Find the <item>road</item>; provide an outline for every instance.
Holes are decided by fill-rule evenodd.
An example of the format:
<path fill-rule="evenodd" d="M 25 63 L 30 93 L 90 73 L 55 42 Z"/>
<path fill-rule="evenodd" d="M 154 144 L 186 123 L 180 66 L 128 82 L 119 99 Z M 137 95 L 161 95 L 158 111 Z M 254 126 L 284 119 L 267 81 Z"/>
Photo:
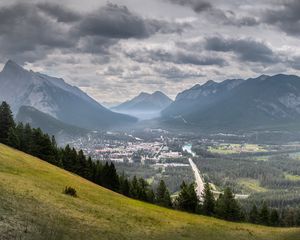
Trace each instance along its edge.
<path fill-rule="evenodd" d="M 200 200 L 202 200 L 202 195 L 204 191 L 204 182 L 200 174 L 200 172 L 198 168 L 194 162 L 193 162 L 192 158 L 189 158 L 189 162 L 191 166 L 194 173 L 196 184 L 196 192 Z"/>

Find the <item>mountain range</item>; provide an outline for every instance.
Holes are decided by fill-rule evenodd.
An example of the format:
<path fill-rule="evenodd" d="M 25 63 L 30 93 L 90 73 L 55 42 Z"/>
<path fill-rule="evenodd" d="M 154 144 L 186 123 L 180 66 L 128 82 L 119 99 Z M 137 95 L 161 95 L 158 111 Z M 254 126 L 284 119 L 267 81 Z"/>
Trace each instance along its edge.
<path fill-rule="evenodd" d="M 78 88 L 67 84 L 63 79 L 52 77 L 36 72 L 26 70 L 12 61 L 8 61 L 0 74 L 0 101 L 6 101 L 11 105 L 13 113 L 17 116 L 17 120 L 24 122 L 29 122 L 35 127 L 40 127 L 46 132 L 53 134 L 72 132 L 79 133 L 89 130 L 98 130 L 130 125 L 136 122 L 138 118 L 142 120 L 157 118 L 156 123 L 175 129 L 180 127 L 203 130 L 233 130 L 264 129 L 300 129 L 300 80 L 299 76 L 279 74 L 272 76 L 263 75 L 256 78 L 242 79 L 231 79 L 220 82 L 209 81 L 202 85 L 198 84 L 178 94 L 174 102 L 162 92 L 158 91 L 151 94 L 143 92 L 136 97 L 117 106 L 110 110 L 104 107 Z"/>
<path fill-rule="evenodd" d="M 124 113 L 135 116 L 141 119 L 146 119 L 153 118 L 159 116 L 160 112 L 168 106 L 173 102 L 170 98 L 160 91 L 157 91 L 151 94 L 143 92 L 141 93 L 137 96 L 132 99 L 125 102 L 117 106 L 112 108 L 112 110 L 117 112 Z"/>
<path fill-rule="evenodd" d="M 162 117 L 160 121 L 168 125 L 172 125 L 194 127 L 201 129 L 229 130 L 246 129 L 254 129 L 277 128 L 292 126 L 297 128 L 300 127 L 300 78 L 293 75 L 287 75 L 280 74 L 273 76 L 263 75 L 256 78 L 251 78 L 246 80 L 236 79 L 226 80 L 219 83 L 213 81 L 209 81 L 202 85 L 196 85 L 189 89 L 178 94 L 174 102 L 162 112 Z"/>
<path fill-rule="evenodd" d="M 67 84 L 63 79 L 52 77 L 36 72 L 26 70 L 14 62 L 9 60 L 5 65 L 0 75 L 0 101 L 6 101 L 11 105 L 13 113 L 17 114 L 21 106 L 30 106 L 43 113 L 47 114 L 64 123 L 86 129 L 104 129 L 116 126 L 129 124 L 135 122 L 136 118 L 126 115 L 113 112 L 105 108 L 78 88 Z"/>

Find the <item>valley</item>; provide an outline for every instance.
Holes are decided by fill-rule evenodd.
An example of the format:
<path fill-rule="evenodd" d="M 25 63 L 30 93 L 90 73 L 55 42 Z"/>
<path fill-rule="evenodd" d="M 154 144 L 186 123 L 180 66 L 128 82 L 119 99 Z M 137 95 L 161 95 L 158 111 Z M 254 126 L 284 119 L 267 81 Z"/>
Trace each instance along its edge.
<path fill-rule="evenodd" d="M 267 201 L 270 206 L 282 209 L 287 204 L 291 207 L 297 207 L 300 203 L 300 174 L 298 166 L 300 167 L 299 155 L 300 149 L 300 143 L 295 141 L 289 142 L 269 142 L 257 135 L 254 139 L 251 134 L 227 134 L 195 135 L 188 134 L 180 135 L 160 129 L 149 129 L 145 131 L 113 132 L 90 135 L 86 138 L 81 138 L 70 144 L 78 149 L 83 149 L 85 153 L 103 161 L 113 161 L 119 173 L 124 173 L 130 177 L 136 176 L 145 178 L 154 188 L 162 178 L 174 196 L 179 192 L 182 181 L 191 182 L 195 181 L 195 166 L 200 169 L 202 181 L 196 180 L 197 186 L 201 188 L 198 192 L 203 190 L 203 181 L 210 182 L 217 197 L 226 187 L 232 188 L 236 196 L 245 207 L 249 208 L 252 203 L 260 205 L 262 200 Z M 191 168 L 191 160 L 193 163 Z"/>
<path fill-rule="evenodd" d="M 300 240 L 300 4 L 299 0 L 254 1 L 244 0 L 157 0 L 149 1 L 127 0 L 75 0 L 71 1 L 51 0 L 0 0 L 0 240 L 229 240 Z"/>

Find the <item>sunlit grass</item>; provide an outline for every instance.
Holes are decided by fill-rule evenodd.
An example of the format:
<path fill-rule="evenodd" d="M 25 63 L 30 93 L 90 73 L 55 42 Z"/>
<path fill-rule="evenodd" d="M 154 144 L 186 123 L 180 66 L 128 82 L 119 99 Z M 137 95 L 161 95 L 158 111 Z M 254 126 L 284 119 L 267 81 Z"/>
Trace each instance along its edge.
<path fill-rule="evenodd" d="M 285 179 L 292 181 L 300 181 L 300 176 L 298 175 L 294 175 L 286 173 L 285 174 Z"/>
<path fill-rule="evenodd" d="M 243 188 L 249 191 L 250 192 L 265 192 L 269 190 L 265 188 L 260 186 L 260 185 L 259 181 L 254 179 L 248 178 L 242 178 L 237 180 L 240 185 L 244 187 Z"/>
<path fill-rule="evenodd" d="M 220 144 L 216 146 L 210 146 L 208 147 L 208 151 L 210 151 L 212 153 L 224 155 L 236 154 L 243 153 L 263 152 L 267 151 L 262 147 L 262 146 L 254 144 L 237 144 L 223 143 L 225 144 Z"/>

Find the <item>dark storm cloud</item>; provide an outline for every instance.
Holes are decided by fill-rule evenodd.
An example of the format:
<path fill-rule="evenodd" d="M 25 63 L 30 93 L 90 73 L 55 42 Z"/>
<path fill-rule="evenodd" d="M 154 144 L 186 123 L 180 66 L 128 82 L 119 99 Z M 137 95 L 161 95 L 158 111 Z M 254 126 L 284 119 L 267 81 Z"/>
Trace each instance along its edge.
<path fill-rule="evenodd" d="M 207 56 L 197 53 L 179 50 L 179 51 L 174 50 L 170 51 L 162 49 L 153 49 L 151 50 L 145 49 L 139 50 L 132 51 L 125 53 L 127 57 L 129 57 L 135 61 L 140 62 L 148 63 L 157 62 L 168 62 L 178 64 L 183 64 L 200 65 L 205 66 L 212 65 L 223 66 L 227 64 L 225 60 L 221 58 L 217 57 Z"/>
<path fill-rule="evenodd" d="M 119 39 L 122 38 L 142 38 L 149 37 L 150 34 L 147 28 L 147 25 L 143 19 L 133 14 L 125 7 L 112 4 L 107 4 L 109 5 L 103 7 L 96 11 L 92 13 L 87 15 L 79 24 L 76 28 L 78 34 L 81 35 L 100 36 Z"/>
<path fill-rule="evenodd" d="M 171 2 L 175 4 L 181 5 L 184 6 L 188 6 L 192 8 L 195 12 L 199 13 L 205 11 L 210 10 L 214 7 L 209 2 L 196 0 L 168 0 Z"/>
<path fill-rule="evenodd" d="M 254 62 L 268 63 L 269 64 L 278 62 L 279 60 L 275 53 L 265 44 L 261 42 L 255 40 L 249 39 L 228 39 L 221 37 L 210 37 L 212 38 L 207 38 L 204 44 L 206 50 L 221 52 L 232 52 L 237 55 L 238 58 L 243 61 Z"/>
<path fill-rule="evenodd" d="M 99 36 L 87 36 L 85 37 L 80 39 L 78 46 L 79 51 L 85 53 L 93 53 L 97 54 L 98 53 L 105 54 L 109 54 L 109 50 L 111 46 L 116 44 L 118 41 L 118 39 L 113 39 L 105 37 Z"/>
<path fill-rule="evenodd" d="M 11 57 L 18 58 L 20 62 L 25 61 L 32 61 L 43 58 L 51 48 L 55 47 L 64 48 L 71 48 L 74 44 L 74 40 L 69 36 L 65 27 L 58 24 L 54 21 L 52 21 L 39 12 L 35 6 L 27 4 L 18 4 L 7 7 L 2 7 L 0 10 L 0 31 L 1 57 Z"/>
<path fill-rule="evenodd" d="M 172 33 L 181 33 L 184 29 L 188 27 L 187 24 L 163 21 L 152 19 L 145 19 L 133 13 L 125 7 L 112 4 L 108 4 L 91 13 L 81 14 L 62 6 L 48 3 L 36 4 L 17 3 L 13 5 L 7 6 L 0 8 L 0 30 L 1 60 L 4 61 L 8 58 L 18 59 L 18 63 L 26 61 L 31 62 L 44 58 L 55 49 L 74 52 L 99 53 L 108 53 L 109 47 L 117 43 L 120 39 L 137 38 L 147 38 L 157 33 L 165 34 Z"/>
<path fill-rule="evenodd" d="M 81 17 L 79 13 L 76 12 L 59 5 L 48 3 L 40 3 L 36 5 L 39 9 L 51 17 L 52 17 L 58 21 L 59 22 L 66 22 L 64 23 L 72 22 L 80 20 Z"/>
<path fill-rule="evenodd" d="M 268 24 L 277 26 L 280 29 L 284 32 L 290 35 L 300 35 L 300 1 L 298 0 L 284 0 L 286 1 L 281 1 L 281 7 L 277 9 L 270 9 L 264 12 L 263 16 L 262 17 L 262 21 Z"/>
<path fill-rule="evenodd" d="M 144 19 L 137 15 L 131 12 L 127 7 L 114 4 L 107 4 L 107 5 L 94 12 L 87 15 L 84 18 L 74 29 L 79 35 L 100 36 L 111 38 L 121 39 L 136 38 L 147 38 L 156 33 L 161 33 L 165 34 L 170 33 L 180 33 L 189 26 L 186 24 L 172 23 L 165 21 L 150 19 Z"/>
<path fill-rule="evenodd" d="M 235 12 L 231 11 L 225 11 L 215 6 L 210 2 L 201 0 L 165 0 L 175 4 L 190 7 L 193 11 L 199 14 L 202 13 L 207 14 L 207 17 L 211 19 L 210 20 L 227 25 L 232 25 L 240 27 L 243 26 L 254 26 L 259 24 L 258 20 L 256 18 L 248 16 L 242 16 L 240 17 L 235 14 Z"/>

